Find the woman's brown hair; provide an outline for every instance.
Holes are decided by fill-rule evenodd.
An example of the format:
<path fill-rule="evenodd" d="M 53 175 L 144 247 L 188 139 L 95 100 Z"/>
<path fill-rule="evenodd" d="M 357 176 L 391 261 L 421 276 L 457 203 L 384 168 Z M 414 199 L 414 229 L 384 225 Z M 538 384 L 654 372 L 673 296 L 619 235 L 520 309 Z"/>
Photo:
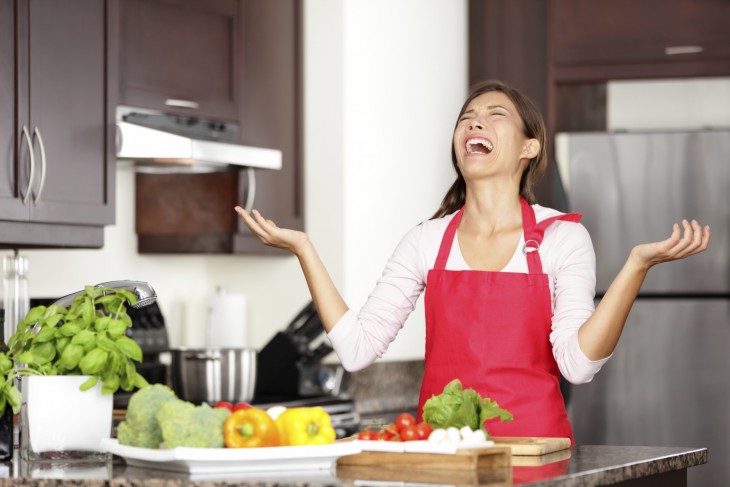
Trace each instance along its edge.
<path fill-rule="evenodd" d="M 540 150 L 536 157 L 530 160 L 521 178 L 519 192 L 531 205 L 535 203 L 533 188 L 535 184 L 543 175 L 547 166 L 546 128 L 540 111 L 531 99 L 517 90 L 498 80 L 487 80 L 473 86 L 457 118 L 457 123 L 471 102 L 480 95 L 494 91 L 498 91 L 505 94 L 514 104 L 523 122 L 523 132 L 526 137 L 538 140 L 540 144 Z M 438 210 L 432 218 L 439 218 L 454 212 L 461 208 L 465 204 L 466 190 L 466 185 L 463 177 L 459 170 L 455 151 L 452 140 L 451 148 L 452 164 L 458 177 L 446 194 Z"/>

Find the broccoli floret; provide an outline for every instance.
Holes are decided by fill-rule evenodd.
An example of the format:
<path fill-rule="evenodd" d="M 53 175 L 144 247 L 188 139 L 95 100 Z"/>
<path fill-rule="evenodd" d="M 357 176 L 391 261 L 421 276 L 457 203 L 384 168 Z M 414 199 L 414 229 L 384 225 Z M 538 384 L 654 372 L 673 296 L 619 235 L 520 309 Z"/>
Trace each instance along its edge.
<path fill-rule="evenodd" d="M 162 434 L 156 418 L 157 413 L 164 404 L 173 401 L 180 401 L 169 387 L 159 384 L 142 387 L 130 397 L 125 420 L 118 425 L 117 437 L 120 444 L 148 448 L 158 448 L 162 440 Z"/>
<path fill-rule="evenodd" d="M 225 421 L 231 413 L 227 408 L 212 408 L 205 403 L 199 406 L 183 401 L 173 401 L 163 404 L 157 413 L 157 420 L 160 427 L 165 448 L 186 447 L 209 448 L 221 448 L 225 447 L 224 438 L 224 430 L 223 426 Z"/>

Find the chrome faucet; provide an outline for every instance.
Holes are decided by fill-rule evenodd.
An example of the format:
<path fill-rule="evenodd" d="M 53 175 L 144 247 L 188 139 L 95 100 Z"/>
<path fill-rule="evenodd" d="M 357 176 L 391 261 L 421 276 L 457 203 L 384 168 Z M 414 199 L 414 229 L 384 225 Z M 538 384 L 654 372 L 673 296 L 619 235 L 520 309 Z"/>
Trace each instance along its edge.
<path fill-rule="evenodd" d="M 106 282 L 95 285 L 94 287 L 107 288 L 118 290 L 124 290 L 133 293 L 137 299 L 137 303 L 132 307 L 139 308 L 147 306 L 155 302 L 157 297 L 156 293 L 149 283 L 141 281 L 120 280 Z M 83 293 L 85 291 L 80 291 L 62 297 L 51 304 L 55 305 L 68 308 L 75 297 Z"/>

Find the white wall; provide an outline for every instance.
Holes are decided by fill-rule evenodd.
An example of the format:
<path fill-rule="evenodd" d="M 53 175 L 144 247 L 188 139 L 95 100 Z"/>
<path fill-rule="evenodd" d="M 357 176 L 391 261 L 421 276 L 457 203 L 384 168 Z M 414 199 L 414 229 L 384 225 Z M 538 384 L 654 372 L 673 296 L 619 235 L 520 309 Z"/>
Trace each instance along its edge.
<path fill-rule="evenodd" d="M 308 0 L 304 2 L 305 42 L 305 214 L 307 230 L 348 303 L 355 309 L 364 302 L 397 242 L 407 230 L 432 214 L 453 178 L 449 152 L 453 125 L 467 89 L 467 9 L 466 0 Z M 105 229 L 105 247 L 100 250 L 21 251 L 30 258 L 30 292 L 32 297 L 53 297 L 76 291 L 86 284 L 121 279 L 148 280 L 156 289 L 173 345 L 201 346 L 204 342 L 205 300 L 220 285 L 249 299 L 248 336 L 251 346 L 259 347 L 289 322 L 308 299 L 308 291 L 294 257 L 206 256 L 138 256 L 134 228 L 134 177 L 129 167 L 120 164 L 117 175 L 117 223 Z M 418 308 L 384 359 L 390 360 L 423 357 L 423 310 Z"/>
<path fill-rule="evenodd" d="M 352 309 L 362 306 L 393 250 L 406 231 L 432 215 L 455 177 L 450 161 L 451 139 L 455 122 L 467 91 L 467 6 L 465 1 L 437 0 L 372 0 L 346 2 L 345 21 L 345 161 L 345 252 L 344 295 Z M 423 357 L 424 338 L 423 299 L 419 299 L 419 305 L 385 357 Z"/>
<path fill-rule="evenodd" d="M 609 130 L 676 130 L 730 127 L 730 78 L 712 78 L 612 81 L 607 84 L 607 125 Z"/>

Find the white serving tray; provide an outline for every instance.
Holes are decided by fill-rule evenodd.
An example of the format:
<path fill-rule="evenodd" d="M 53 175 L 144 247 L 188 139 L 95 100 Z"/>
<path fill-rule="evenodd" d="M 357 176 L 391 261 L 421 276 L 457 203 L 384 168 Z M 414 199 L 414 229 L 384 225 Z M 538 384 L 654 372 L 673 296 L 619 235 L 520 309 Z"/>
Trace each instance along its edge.
<path fill-rule="evenodd" d="M 340 442 L 327 445 L 248 448 L 192 448 L 180 447 L 172 449 L 152 449 L 120 445 L 116 439 L 103 439 L 101 445 L 103 450 L 122 457 L 129 466 L 152 468 L 195 475 L 208 475 L 235 474 L 257 472 L 277 472 L 313 470 L 329 470 L 336 459 L 342 456 L 360 453 L 363 449 L 355 442 Z"/>

